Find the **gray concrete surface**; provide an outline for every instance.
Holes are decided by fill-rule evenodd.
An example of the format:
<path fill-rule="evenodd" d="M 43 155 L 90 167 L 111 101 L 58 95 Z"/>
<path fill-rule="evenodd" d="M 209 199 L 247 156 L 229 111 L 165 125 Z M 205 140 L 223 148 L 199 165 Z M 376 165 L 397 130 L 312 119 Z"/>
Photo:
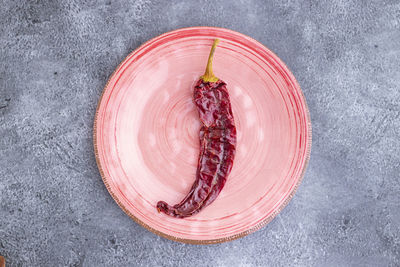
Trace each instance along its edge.
<path fill-rule="evenodd" d="M 0 254 L 5 256 L 9 266 L 400 266 L 400 1 L 352 1 L 344 0 L 322 1 L 249 1 L 145 1 L 106 0 L 102 1 L 10 1 L 0 0 Z M 143 229 L 122 212 L 107 192 L 96 166 L 92 145 L 92 126 L 96 105 L 108 77 L 128 53 L 147 40 L 169 30 L 195 25 L 204 25 L 226 27 L 251 36 L 266 45 L 287 63 L 302 87 L 309 105 L 313 127 L 313 145 L 310 163 L 303 182 L 290 204 L 267 226 L 254 234 L 233 242 L 209 246 L 196 246 L 177 243 L 163 239 Z"/>

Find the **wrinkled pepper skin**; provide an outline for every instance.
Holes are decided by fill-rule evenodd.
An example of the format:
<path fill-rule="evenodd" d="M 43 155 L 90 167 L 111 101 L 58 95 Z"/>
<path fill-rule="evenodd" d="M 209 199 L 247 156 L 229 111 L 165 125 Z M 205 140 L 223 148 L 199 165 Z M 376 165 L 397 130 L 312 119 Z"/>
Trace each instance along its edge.
<path fill-rule="evenodd" d="M 197 108 L 202 125 L 200 132 L 200 152 L 196 177 L 196 180 L 187 196 L 178 204 L 171 206 L 161 200 L 157 205 L 158 210 L 168 215 L 175 217 L 182 218 L 191 216 L 197 213 L 214 201 L 224 186 L 227 178 L 232 169 L 236 148 L 236 130 L 226 83 L 221 80 L 214 82 L 205 82 L 200 79 L 195 86 L 194 91 L 194 102 Z"/>
<path fill-rule="evenodd" d="M 210 52 L 205 73 L 197 82 L 194 88 L 193 99 L 197 109 L 202 126 L 200 130 L 200 152 L 195 182 L 186 197 L 178 204 L 171 206 L 162 200 L 157 203 L 157 210 L 171 216 L 179 218 L 184 218 L 196 214 L 215 200 L 225 185 L 226 180 L 232 169 L 236 148 L 236 130 L 228 91 L 226 83 L 219 79 L 213 74 L 212 65 L 213 55 L 219 40 L 215 39 Z"/>

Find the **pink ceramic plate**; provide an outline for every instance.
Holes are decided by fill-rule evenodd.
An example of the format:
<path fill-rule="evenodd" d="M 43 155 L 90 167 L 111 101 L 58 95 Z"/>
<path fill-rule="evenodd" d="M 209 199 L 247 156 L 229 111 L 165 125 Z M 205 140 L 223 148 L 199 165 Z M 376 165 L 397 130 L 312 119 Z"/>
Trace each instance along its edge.
<path fill-rule="evenodd" d="M 105 88 L 97 109 L 94 128 L 94 139 L 96 158 L 103 180 L 114 199 L 127 214 L 137 222 L 154 233 L 173 240 L 199 244 L 223 242 L 244 236 L 267 224 L 290 200 L 301 180 L 309 157 L 311 142 L 311 128 L 308 110 L 303 94 L 293 75 L 278 57 L 261 44 L 247 36 L 227 29 L 206 27 L 178 29 L 159 36 L 149 41 L 130 54 L 120 65 L 111 77 Z M 221 41 L 214 55 L 214 73 L 228 84 L 238 135 L 237 153 L 232 171 L 223 190 L 215 201 L 197 215 L 184 219 L 173 218 L 157 212 L 156 203 L 161 200 L 174 204 L 182 200 L 194 182 L 199 152 L 199 120 L 192 98 L 193 85 L 203 74 L 212 42 L 217 36 Z"/>

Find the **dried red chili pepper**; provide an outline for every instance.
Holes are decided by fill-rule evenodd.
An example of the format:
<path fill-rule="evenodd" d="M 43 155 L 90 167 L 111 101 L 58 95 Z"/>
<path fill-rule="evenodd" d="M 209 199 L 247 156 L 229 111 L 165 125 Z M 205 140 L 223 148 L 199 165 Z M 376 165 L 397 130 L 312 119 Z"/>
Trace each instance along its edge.
<path fill-rule="evenodd" d="M 162 200 L 157 203 L 158 211 L 174 217 L 182 218 L 194 215 L 214 201 L 221 191 L 232 168 L 234 158 L 236 149 L 236 130 L 228 92 L 226 87 L 226 83 L 214 76 L 212 69 L 212 61 L 214 52 L 219 40 L 215 39 L 208 60 L 207 67 L 205 73 L 197 82 L 194 89 L 194 102 L 198 110 L 200 119 L 203 125 L 200 130 L 200 151 L 196 179 L 190 191 L 184 199 L 178 204 L 171 206 Z"/>

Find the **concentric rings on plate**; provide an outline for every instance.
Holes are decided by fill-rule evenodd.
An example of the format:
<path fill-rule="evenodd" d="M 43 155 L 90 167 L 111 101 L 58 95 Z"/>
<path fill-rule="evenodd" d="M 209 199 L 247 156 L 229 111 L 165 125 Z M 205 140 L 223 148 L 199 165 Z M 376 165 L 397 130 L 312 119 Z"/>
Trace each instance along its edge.
<path fill-rule="evenodd" d="M 94 128 L 94 141 L 96 157 L 100 172 L 110 193 L 123 210 L 138 223 L 155 233 L 170 239 L 183 242 L 202 244 L 224 242 L 243 236 L 256 230 L 270 221 L 291 199 L 304 174 L 311 148 L 311 125 L 307 106 L 300 88 L 294 77 L 278 57 L 262 45 L 249 37 L 227 29 L 206 27 L 181 29 L 163 34 L 149 41 L 130 54 L 118 67 L 107 83 L 97 109 Z M 221 41 L 214 55 L 214 73 L 227 83 L 238 133 L 237 151 L 233 169 L 221 194 L 212 204 L 195 216 L 183 219 L 172 218 L 157 212 L 155 205 L 160 199 L 170 203 L 178 203 L 186 194 L 194 181 L 199 150 L 199 133 L 200 125 L 195 107 L 192 101 L 193 85 L 203 73 L 210 47 L 217 36 Z"/>

